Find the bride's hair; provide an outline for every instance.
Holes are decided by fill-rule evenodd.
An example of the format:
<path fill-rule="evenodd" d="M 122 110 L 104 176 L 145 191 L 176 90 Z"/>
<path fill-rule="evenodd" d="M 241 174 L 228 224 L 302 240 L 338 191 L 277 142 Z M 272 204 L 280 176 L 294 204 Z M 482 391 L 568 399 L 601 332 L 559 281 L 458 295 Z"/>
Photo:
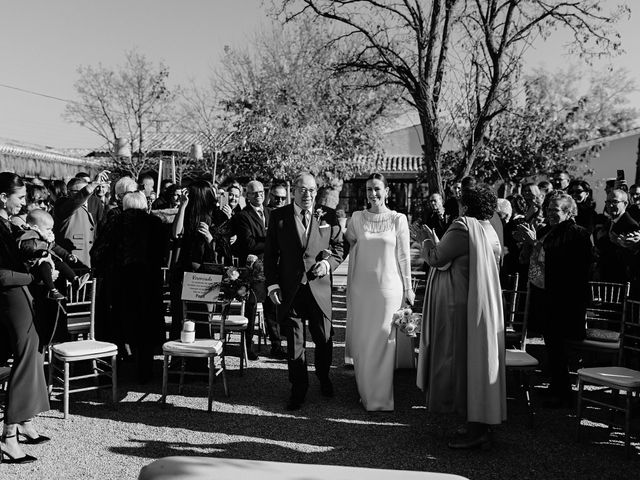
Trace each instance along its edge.
<path fill-rule="evenodd" d="M 388 187 L 387 181 L 383 174 L 382 174 L 378 172 L 373 172 L 375 173 L 370 174 L 368 178 L 367 177 L 367 181 L 376 179 L 376 180 L 381 180 L 385 187 Z"/>

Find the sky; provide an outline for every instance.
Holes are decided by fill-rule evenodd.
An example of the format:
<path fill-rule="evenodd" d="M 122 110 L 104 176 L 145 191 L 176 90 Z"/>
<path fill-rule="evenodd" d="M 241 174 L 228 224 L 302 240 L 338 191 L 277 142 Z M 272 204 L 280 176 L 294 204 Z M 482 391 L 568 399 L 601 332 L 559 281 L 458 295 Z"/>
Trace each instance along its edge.
<path fill-rule="evenodd" d="M 258 29 L 268 23 L 262 0 L 114 0 L 108 2 L 93 0 L 0 0 L 0 137 L 46 146 L 62 148 L 90 148 L 102 145 L 101 139 L 87 129 L 67 122 L 61 117 L 66 103 L 58 99 L 75 99 L 74 87 L 78 65 L 98 65 L 114 66 L 122 63 L 126 51 L 136 49 L 154 62 L 162 61 L 170 68 L 170 83 L 186 84 L 192 80 L 203 84 L 219 62 L 225 45 L 246 45 Z M 526 55 L 526 70 L 541 66 L 553 70 L 580 61 L 563 53 L 564 35 L 557 34 L 545 43 L 538 42 Z M 633 14 L 631 20 L 620 23 L 619 28 L 626 54 L 613 60 L 614 66 L 625 66 L 640 85 L 640 28 L 636 25 L 638 16 Z M 632 96 L 633 104 L 640 110 L 640 91 Z M 57 98 L 53 99 L 9 88 L 13 87 Z"/>

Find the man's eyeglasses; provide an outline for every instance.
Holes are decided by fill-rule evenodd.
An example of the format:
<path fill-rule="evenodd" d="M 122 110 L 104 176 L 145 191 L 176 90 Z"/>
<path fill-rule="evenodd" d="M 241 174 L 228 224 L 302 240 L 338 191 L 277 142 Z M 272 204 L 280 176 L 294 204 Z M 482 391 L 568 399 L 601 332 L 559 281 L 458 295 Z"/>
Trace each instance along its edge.
<path fill-rule="evenodd" d="M 610 205 L 615 205 L 620 203 L 624 203 L 624 201 L 622 200 L 607 200 L 606 199 L 605 204 Z"/>
<path fill-rule="evenodd" d="M 309 194 L 311 195 L 315 195 L 317 191 L 317 189 L 313 188 L 309 189 L 302 187 L 296 187 L 297 190 L 303 195 Z"/>
<path fill-rule="evenodd" d="M 248 196 L 249 195 L 263 196 L 264 195 L 264 191 L 255 191 L 253 192 L 247 192 Z"/>

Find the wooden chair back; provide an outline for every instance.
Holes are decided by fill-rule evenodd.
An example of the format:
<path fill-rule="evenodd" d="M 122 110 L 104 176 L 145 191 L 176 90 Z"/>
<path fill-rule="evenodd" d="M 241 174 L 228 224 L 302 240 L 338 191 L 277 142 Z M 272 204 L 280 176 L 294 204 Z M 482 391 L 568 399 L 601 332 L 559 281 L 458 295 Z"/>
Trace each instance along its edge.
<path fill-rule="evenodd" d="M 512 287 L 512 289 L 502 289 L 505 338 L 507 348 L 513 346 L 518 349 L 524 350 L 526 345 L 528 316 L 529 310 L 529 294 L 528 290 L 518 290 Z M 514 286 L 517 285 L 517 274 L 516 276 Z"/>
<path fill-rule="evenodd" d="M 67 301 L 63 304 L 62 309 L 66 315 L 67 331 L 74 338 L 86 335 L 89 340 L 95 340 L 95 307 L 96 299 L 97 279 L 92 278 L 79 288 L 74 287 L 72 283 L 67 283 Z"/>
<path fill-rule="evenodd" d="M 621 339 L 621 346 L 619 356 L 619 362 L 620 366 L 624 366 L 640 370 L 640 301 L 627 299 L 625 303 L 624 316 L 624 321 L 622 322 Z"/>
<path fill-rule="evenodd" d="M 598 329 L 619 332 L 622 330 L 623 326 L 624 311 L 626 306 L 626 302 L 630 289 L 630 283 L 623 284 L 619 283 L 603 282 L 589 282 L 589 290 L 590 296 L 586 314 L 586 325 L 587 329 Z"/>

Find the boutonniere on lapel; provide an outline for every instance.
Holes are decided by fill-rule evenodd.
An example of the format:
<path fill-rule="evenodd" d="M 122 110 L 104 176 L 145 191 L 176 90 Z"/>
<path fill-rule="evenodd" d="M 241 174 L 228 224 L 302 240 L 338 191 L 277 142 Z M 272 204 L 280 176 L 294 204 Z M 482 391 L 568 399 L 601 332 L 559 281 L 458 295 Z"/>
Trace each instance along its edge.
<path fill-rule="evenodd" d="M 326 211 L 325 211 L 321 208 L 316 208 L 313 215 L 317 221 L 320 227 L 324 227 L 328 226 L 327 222 L 322 218 L 326 215 Z"/>

